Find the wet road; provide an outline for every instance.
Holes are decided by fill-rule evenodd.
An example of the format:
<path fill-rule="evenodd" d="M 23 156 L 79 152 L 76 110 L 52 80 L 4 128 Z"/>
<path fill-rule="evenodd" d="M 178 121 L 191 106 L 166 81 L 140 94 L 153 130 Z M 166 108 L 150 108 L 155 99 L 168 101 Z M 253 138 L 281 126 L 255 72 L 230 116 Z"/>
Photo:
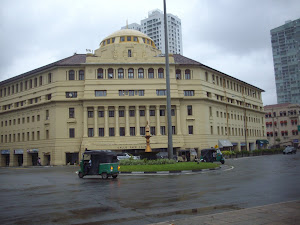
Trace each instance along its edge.
<path fill-rule="evenodd" d="M 75 172 L 79 167 L 26 168 L 0 168 L 0 218 L 1 224 L 140 224 L 146 224 L 197 215 L 201 215 L 274 203 L 300 199 L 300 152 L 295 155 L 278 155 L 231 159 L 226 161 L 226 166 L 220 170 L 187 175 L 145 175 L 139 176 L 121 175 L 116 179 L 103 180 L 98 177 L 86 177 L 80 180 Z"/>

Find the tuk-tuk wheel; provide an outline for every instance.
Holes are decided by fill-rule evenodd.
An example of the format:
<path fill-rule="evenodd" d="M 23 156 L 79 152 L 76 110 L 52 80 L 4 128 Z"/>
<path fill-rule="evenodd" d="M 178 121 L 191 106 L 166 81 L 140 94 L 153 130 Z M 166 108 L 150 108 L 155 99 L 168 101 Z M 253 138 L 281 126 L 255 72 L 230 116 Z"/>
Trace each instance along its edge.
<path fill-rule="evenodd" d="M 224 164 L 226 162 L 223 160 L 221 160 L 221 163 Z"/>
<path fill-rule="evenodd" d="M 83 178 L 84 176 L 85 175 L 81 172 L 78 173 L 79 178 Z"/>
<path fill-rule="evenodd" d="M 102 173 L 102 179 L 108 179 L 108 174 L 106 173 Z"/>
<path fill-rule="evenodd" d="M 118 175 L 112 175 L 112 176 L 114 179 L 117 178 Z"/>

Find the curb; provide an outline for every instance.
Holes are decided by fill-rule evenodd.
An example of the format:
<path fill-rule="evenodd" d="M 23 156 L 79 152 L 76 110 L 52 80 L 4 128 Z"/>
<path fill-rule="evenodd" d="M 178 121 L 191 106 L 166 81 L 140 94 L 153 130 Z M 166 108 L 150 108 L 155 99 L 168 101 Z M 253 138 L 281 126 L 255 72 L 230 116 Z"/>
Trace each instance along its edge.
<path fill-rule="evenodd" d="M 202 172 L 214 170 L 218 170 L 222 168 L 221 167 L 217 167 L 217 168 L 204 169 L 194 170 L 185 170 L 179 171 L 181 170 L 177 171 L 155 171 L 151 172 L 143 171 L 131 172 L 127 172 L 125 171 L 119 173 L 121 174 L 140 174 L 138 175 L 143 174 L 182 174 L 191 173 Z"/>

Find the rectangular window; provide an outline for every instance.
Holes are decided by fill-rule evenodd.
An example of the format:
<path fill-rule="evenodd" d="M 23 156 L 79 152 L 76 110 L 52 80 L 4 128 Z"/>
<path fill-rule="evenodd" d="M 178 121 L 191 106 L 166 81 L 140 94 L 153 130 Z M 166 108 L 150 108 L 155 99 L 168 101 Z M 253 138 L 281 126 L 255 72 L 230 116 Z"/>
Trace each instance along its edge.
<path fill-rule="evenodd" d="M 144 96 L 144 90 L 138 90 L 138 95 L 140 96 Z"/>
<path fill-rule="evenodd" d="M 95 97 L 100 97 L 107 96 L 107 91 L 105 90 L 95 90 Z"/>
<path fill-rule="evenodd" d="M 114 117 L 114 110 L 109 110 L 109 117 Z"/>
<path fill-rule="evenodd" d="M 211 118 L 212 116 L 212 107 L 209 107 L 209 114 Z"/>
<path fill-rule="evenodd" d="M 184 90 L 184 96 L 194 96 L 194 90 Z"/>
<path fill-rule="evenodd" d="M 156 135 L 156 131 L 155 128 L 157 127 L 150 127 L 150 134 L 152 135 Z"/>
<path fill-rule="evenodd" d="M 94 129 L 92 128 L 88 128 L 88 137 L 93 137 L 94 135 Z"/>
<path fill-rule="evenodd" d="M 175 135 L 176 133 L 176 127 L 174 126 L 172 126 L 172 134 Z"/>
<path fill-rule="evenodd" d="M 135 136 L 135 127 L 130 127 L 130 136 Z"/>
<path fill-rule="evenodd" d="M 119 117 L 124 117 L 125 111 L 123 110 L 119 110 Z"/>
<path fill-rule="evenodd" d="M 157 89 L 156 92 L 157 96 L 166 96 L 166 90 L 161 90 Z"/>
<path fill-rule="evenodd" d="M 120 127 L 120 136 L 125 136 L 125 127 Z"/>
<path fill-rule="evenodd" d="M 161 135 L 166 135 L 166 131 L 165 126 L 160 126 L 160 129 Z"/>
<path fill-rule="evenodd" d="M 187 111 L 188 115 L 192 115 L 193 114 L 192 111 L 192 105 L 188 105 L 187 107 Z"/>
<path fill-rule="evenodd" d="M 133 110 L 129 110 L 129 115 L 130 117 L 134 117 L 135 115 L 135 111 Z"/>
<path fill-rule="evenodd" d="M 165 116 L 165 110 L 164 109 L 160 109 L 160 116 Z"/>
<path fill-rule="evenodd" d="M 50 138 L 49 134 L 49 130 L 46 130 L 46 139 L 49 139 Z M 23 132 L 23 134 L 24 134 L 24 133 Z"/>
<path fill-rule="evenodd" d="M 75 109 L 73 108 L 69 108 L 69 118 L 75 118 Z"/>
<path fill-rule="evenodd" d="M 171 116 L 175 116 L 175 109 L 171 109 Z"/>
<path fill-rule="evenodd" d="M 155 110 L 150 110 L 150 116 L 155 116 Z"/>
<path fill-rule="evenodd" d="M 111 128 L 109 128 L 109 136 L 115 136 L 115 128 L 113 127 Z"/>
<path fill-rule="evenodd" d="M 213 126 L 211 126 L 211 135 L 213 135 Z"/>
<path fill-rule="evenodd" d="M 104 137 L 104 128 L 99 128 L 99 135 L 100 137 Z"/>
<path fill-rule="evenodd" d="M 92 111 L 88 111 L 88 118 L 93 118 L 94 116 L 94 112 Z"/>
<path fill-rule="evenodd" d="M 141 110 L 139 111 L 140 113 L 141 118 L 143 116 L 145 116 L 145 110 Z"/>
<path fill-rule="evenodd" d="M 52 81 L 52 74 L 50 72 L 48 75 L 48 83 L 51 83 Z"/>
<path fill-rule="evenodd" d="M 40 140 L 40 131 L 37 131 L 37 140 Z M 20 133 L 18 133 L 18 141 L 20 141 Z"/>
<path fill-rule="evenodd" d="M 188 130 L 189 134 L 193 134 L 193 126 L 188 126 Z"/>
<path fill-rule="evenodd" d="M 104 111 L 98 111 L 98 117 L 104 117 Z"/>
<path fill-rule="evenodd" d="M 145 127 L 140 127 L 140 135 L 145 135 Z"/>
<path fill-rule="evenodd" d="M 75 138 L 75 128 L 69 128 L 69 138 Z"/>

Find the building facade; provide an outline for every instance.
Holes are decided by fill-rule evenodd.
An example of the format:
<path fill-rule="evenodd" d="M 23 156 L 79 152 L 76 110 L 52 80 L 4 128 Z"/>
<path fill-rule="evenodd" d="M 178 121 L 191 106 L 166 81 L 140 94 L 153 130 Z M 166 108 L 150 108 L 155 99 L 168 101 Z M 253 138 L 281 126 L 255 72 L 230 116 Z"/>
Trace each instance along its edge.
<path fill-rule="evenodd" d="M 1 166 L 21 166 L 36 165 L 37 159 L 41 158 L 42 165 L 63 165 L 77 163 L 85 148 L 93 150 L 106 149 L 136 153 L 144 151 L 146 146 L 145 127 L 149 121 L 151 136 L 151 149 L 158 151 L 167 151 L 167 137 L 165 59 L 155 45 L 152 39 L 139 31 L 124 29 L 114 33 L 103 40 L 93 54 L 75 54 L 69 57 L 9 79 L 0 83 L 0 157 Z M 172 115 L 172 127 L 174 154 L 180 149 L 196 149 L 199 153 L 201 149 L 223 144 L 222 149 L 229 148 L 239 150 L 247 148 L 251 150 L 255 149 L 257 140 L 265 138 L 265 117 L 261 95 L 263 90 L 179 54 L 170 55 L 170 75 Z"/>
<path fill-rule="evenodd" d="M 277 97 L 277 103 L 289 103 L 300 104 L 300 19 L 292 21 L 288 21 L 283 25 L 279 27 L 275 28 L 271 30 L 271 38 L 273 57 L 274 68 L 276 85 Z"/>
<path fill-rule="evenodd" d="M 127 26 L 122 27 L 122 29 L 132 29 L 140 31 L 149 36 L 154 42 L 157 48 L 157 49 L 161 50 L 162 54 L 165 54 L 165 44 L 164 21 L 164 15 L 162 11 L 158 9 L 148 12 L 148 18 L 141 20 L 141 25 L 134 23 L 130 24 Z M 179 54 L 183 55 L 182 37 L 181 20 L 176 16 L 172 14 L 167 14 L 168 34 L 168 41 L 169 53 L 174 54 Z"/>
<path fill-rule="evenodd" d="M 265 111 L 266 123 L 267 138 L 271 146 L 288 146 L 288 145 L 296 147 L 299 145 L 300 133 L 298 129 L 300 117 L 300 105 L 296 104 L 284 103 L 282 104 L 268 105 L 264 107 Z"/>

